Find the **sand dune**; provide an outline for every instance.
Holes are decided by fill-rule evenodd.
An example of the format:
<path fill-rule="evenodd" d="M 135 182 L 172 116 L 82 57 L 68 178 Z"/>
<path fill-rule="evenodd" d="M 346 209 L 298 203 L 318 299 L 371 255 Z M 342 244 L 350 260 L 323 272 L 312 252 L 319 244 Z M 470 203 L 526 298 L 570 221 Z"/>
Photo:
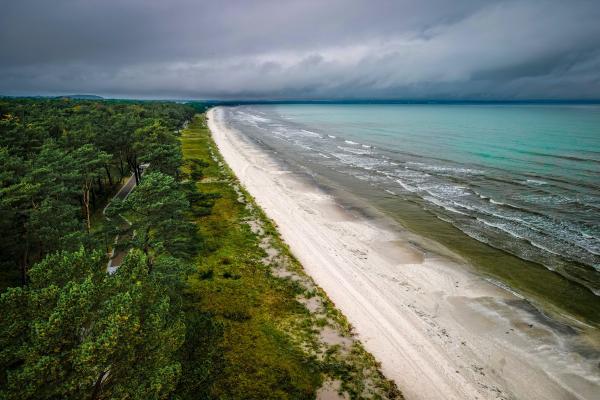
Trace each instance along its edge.
<path fill-rule="evenodd" d="M 278 226 L 280 233 L 304 267 L 355 327 L 356 333 L 367 349 L 381 362 L 384 373 L 395 381 L 408 399 L 600 399 L 600 378 L 596 369 L 576 353 L 569 351 L 557 327 L 540 318 L 524 300 L 470 272 L 465 266 L 414 247 L 398 232 L 379 226 L 340 207 L 333 198 L 286 169 L 268 154 L 239 133 L 227 128 L 218 108 L 209 111 L 209 126 L 220 151 L 241 182 Z"/>

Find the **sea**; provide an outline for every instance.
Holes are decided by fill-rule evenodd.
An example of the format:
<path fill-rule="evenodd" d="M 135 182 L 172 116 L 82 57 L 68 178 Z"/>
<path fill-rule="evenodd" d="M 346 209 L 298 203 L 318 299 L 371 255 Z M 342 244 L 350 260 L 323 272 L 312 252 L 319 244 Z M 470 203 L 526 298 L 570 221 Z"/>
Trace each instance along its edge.
<path fill-rule="evenodd" d="M 356 197 L 390 217 L 412 232 L 437 242 L 461 256 L 487 279 L 553 311 L 594 326 L 600 326 L 600 105 L 594 104 L 284 104 L 246 105 L 224 108 L 225 122 L 293 168 L 302 170 L 324 186 Z"/>

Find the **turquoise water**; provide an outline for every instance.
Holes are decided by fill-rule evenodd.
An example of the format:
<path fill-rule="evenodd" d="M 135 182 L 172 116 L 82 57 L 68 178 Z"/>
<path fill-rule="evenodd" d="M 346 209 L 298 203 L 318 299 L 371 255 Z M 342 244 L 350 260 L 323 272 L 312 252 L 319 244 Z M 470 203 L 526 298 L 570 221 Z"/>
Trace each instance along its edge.
<path fill-rule="evenodd" d="M 401 202 L 407 200 L 416 201 L 426 212 L 458 229 L 471 238 L 522 259 L 537 263 L 600 296 L 600 105 L 373 105 L 291 105 L 245 106 L 226 109 L 226 118 L 232 126 L 278 151 L 285 158 L 294 158 L 315 171 L 328 169 L 368 184 L 371 190 L 389 195 Z"/>

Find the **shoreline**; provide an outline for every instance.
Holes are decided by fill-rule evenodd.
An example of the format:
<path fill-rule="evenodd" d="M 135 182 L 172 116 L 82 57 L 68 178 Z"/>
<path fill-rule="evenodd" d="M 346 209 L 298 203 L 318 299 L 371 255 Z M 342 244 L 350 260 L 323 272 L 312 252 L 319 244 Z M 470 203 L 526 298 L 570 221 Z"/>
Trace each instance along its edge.
<path fill-rule="evenodd" d="M 591 399 L 600 387 L 600 379 L 572 352 L 568 352 L 552 327 L 537 320 L 518 297 L 470 272 L 454 261 L 419 250 L 395 232 L 349 212 L 338 204 L 332 196 L 308 184 L 291 171 L 282 170 L 270 156 L 225 127 L 219 119 L 218 107 L 208 111 L 210 129 L 222 155 L 248 191 L 271 219 L 275 221 L 282 236 L 309 274 L 353 324 L 360 340 L 381 363 L 384 374 L 395 381 L 408 399 L 533 398 L 547 399 L 560 398 Z"/>

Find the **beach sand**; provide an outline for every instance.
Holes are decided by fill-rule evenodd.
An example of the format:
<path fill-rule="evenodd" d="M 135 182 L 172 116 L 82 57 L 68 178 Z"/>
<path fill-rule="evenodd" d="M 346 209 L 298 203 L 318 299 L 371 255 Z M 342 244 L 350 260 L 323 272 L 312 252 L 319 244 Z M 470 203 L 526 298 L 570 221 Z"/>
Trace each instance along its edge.
<path fill-rule="evenodd" d="M 529 303 L 506 290 L 485 280 L 457 261 L 418 249 L 406 236 L 347 210 L 337 204 L 334 198 L 297 174 L 287 170 L 268 153 L 224 125 L 218 107 L 209 110 L 209 125 L 218 148 L 243 185 L 276 224 L 281 235 L 307 272 L 351 322 L 359 339 L 381 363 L 383 373 L 396 382 L 407 399 L 598 399 L 600 392 L 600 375 L 597 368 L 564 343 L 577 335 L 570 328 L 553 323 L 535 310 Z"/>

